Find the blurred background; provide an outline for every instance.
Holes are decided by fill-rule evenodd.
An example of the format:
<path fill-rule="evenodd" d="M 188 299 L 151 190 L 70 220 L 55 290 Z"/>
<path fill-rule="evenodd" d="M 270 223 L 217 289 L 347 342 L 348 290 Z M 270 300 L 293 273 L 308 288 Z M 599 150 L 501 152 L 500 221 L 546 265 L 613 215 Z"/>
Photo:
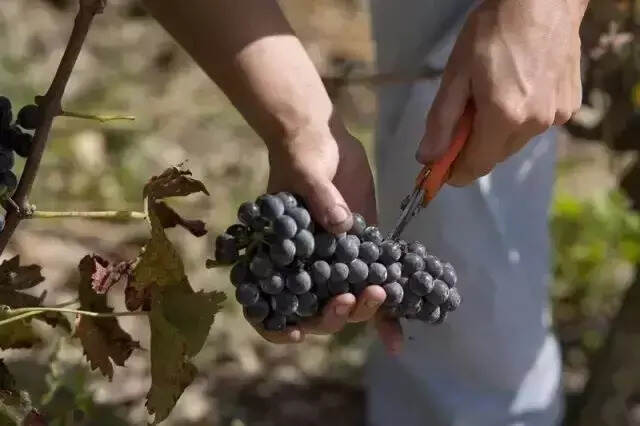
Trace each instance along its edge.
<path fill-rule="evenodd" d="M 177 229 L 168 232 L 180 249 L 194 288 L 231 290 L 224 271 L 203 268 L 217 234 L 233 221 L 237 204 L 262 192 L 267 175 L 266 151 L 260 141 L 213 83 L 202 73 L 135 0 L 110 0 L 104 14 L 96 19 L 65 96 L 64 108 L 76 112 L 134 114 L 136 121 L 101 123 L 65 118 L 58 118 L 31 198 L 40 210 L 142 209 L 141 192 L 144 182 L 170 165 L 186 160 L 195 177 L 204 181 L 212 196 L 194 196 L 181 202 L 180 211 L 208 222 L 209 235 L 198 239 Z M 640 131 L 640 42 L 640 2 L 632 0 L 593 0 L 583 26 L 585 107 L 560 135 L 555 197 L 550 219 L 554 241 L 553 300 L 555 325 L 563 350 L 568 425 L 602 425 L 591 413 L 606 413 L 607 425 L 640 425 L 640 287 L 636 269 L 640 255 L 640 172 L 637 160 Z M 224 311 L 217 316 L 206 347 L 196 360 L 200 374 L 179 401 L 166 425 L 321 425 L 329 419 L 334 426 L 363 424 L 364 402 L 360 378 L 371 333 L 361 327 L 350 327 L 332 338 L 312 338 L 298 346 L 275 346 L 262 341 L 243 319 L 236 303 L 226 303 Z M 21 385 L 59 424 L 106 425 L 146 424 L 144 398 L 149 386 L 148 354 L 138 350 L 127 362 L 127 368 L 117 369 L 111 383 L 88 369 L 78 345 L 61 331 L 44 329 L 45 344 L 37 351 L 6 351 L 1 354 Z M 347 120 L 349 128 L 371 152 L 375 114 L 375 87 L 362 77 L 374 73 L 367 4 L 365 0 L 326 0 L 322 2 L 281 0 L 284 9 L 322 74 L 335 78 L 327 79 L 333 98 Z M 77 4 L 77 0 L 2 0 L 0 7 L 0 92 L 13 100 L 15 111 L 46 90 L 66 43 Z M 25 221 L 10 244 L 9 254 L 19 253 L 25 263 L 42 263 L 48 305 L 70 300 L 77 281 L 76 265 L 84 254 L 93 252 L 114 261 L 134 257 L 148 235 L 146 225 L 50 219 Z M 148 326 L 144 319 L 122 318 L 121 325 L 148 348 Z M 76 411 L 77 423 L 65 423 L 65 412 Z M 114 290 L 112 303 L 123 310 L 123 302 Z"/>

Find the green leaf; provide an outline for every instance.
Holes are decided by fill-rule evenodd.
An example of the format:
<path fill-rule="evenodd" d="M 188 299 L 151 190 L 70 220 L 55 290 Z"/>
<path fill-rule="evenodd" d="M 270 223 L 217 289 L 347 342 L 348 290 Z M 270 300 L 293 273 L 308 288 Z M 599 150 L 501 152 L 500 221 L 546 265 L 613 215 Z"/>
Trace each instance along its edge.
<path fill-rule="evenodd" d="M 122 367 L 135 348 L 139 348 L 138 342 L 134 341 L 129 334 L 120 327 L 117 318 L 97 318 L 81 315 L 77 322 L 74 335 L 80 339 L 85 355 L 92 369 L 99 369 L 101 373 L 111 380 L 114 372 L 112 363 Z M 106 295 L 96 293 L 93 289 L 92 285 L 97 266 L 100 262 L 99 257 L 86 255 L 81 261 L 79 267 L 81 278 L 78 291 L 81 305 L 80 309 L 96 312 L 113 312 L 112 308 L 107 305 Z"/>
<path fill-rule="evenodd" d="M 20 349 L 29 348 L 41 342 L 40 338 L 34 331 L 30 322 L 31 317 L 27 319 L 17 320 L 0 326 L 0 349 Z M 12 315 L 0 309 L 0 321 L 11 317 Z"/>
<path fill-rule="evenodd" d="M 215 316 L 225 298 L 222 292 L 194 292 L 186 281 L 183 286 L 157 287 L 152 288 L 151 311 L 149 317 L 151 332 L 151 365 L 152 385 L 147 397 L 147 407 L 150 413 L 155 415 L 155 423 L 160 422 L 166 418 L 184 390 L 192 381 L 197 371 L 189 360 L 199 352 L 204 344 Z"/>

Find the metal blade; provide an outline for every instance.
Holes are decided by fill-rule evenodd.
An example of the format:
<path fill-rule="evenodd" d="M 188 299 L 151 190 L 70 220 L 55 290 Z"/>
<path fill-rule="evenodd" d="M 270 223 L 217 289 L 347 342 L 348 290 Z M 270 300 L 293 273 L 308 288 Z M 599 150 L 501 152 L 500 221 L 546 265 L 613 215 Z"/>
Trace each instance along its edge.
<path fill-rule="evenodd" d="M 390 239 L 396 240 L 404 230 L 412 218 L 418 213 L 422 206 L 422 200 L 424 196 L 424 189 L 416 189 L 406 201 L 407 201 L 405 208 L 403 208 L 402 212 L 390 236 Z"/>

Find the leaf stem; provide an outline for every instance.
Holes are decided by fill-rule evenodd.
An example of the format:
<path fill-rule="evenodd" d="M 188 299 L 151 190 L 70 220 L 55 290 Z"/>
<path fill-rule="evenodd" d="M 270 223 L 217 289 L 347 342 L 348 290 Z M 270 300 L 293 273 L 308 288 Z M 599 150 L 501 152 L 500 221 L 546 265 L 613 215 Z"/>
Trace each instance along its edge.
<path fill-rule="evenodd" d="M 100 318 L 130 316 L 136 316 L 147 315 L 146 312 L 139 311 L 131 312 L 127 311 L 121 312 L 97 312 L 73 309 L 61 307 L 27 307 L 25 308 L 19 308 L 9 310 L 10 315 L 14 313 L 19 314 L 31 312 L 35 312 L 39 313 L 46 312 L 53 312 L 70 313 L 74 314 Z"/>
<path fill-rule="evenodd" d="M 49 88 L 44 96 L 36 97 L 36 103 L 42 108 L 43 116 L 40 124 L 35 131 L 30 152 L 13 199 L 21 210 L 29 211 L 28 196 L 33 186 L 48 139 L 53 120 L 62 110 L 61 101 L 69 79 L 83 45 L 92 22 L 95 15 L 103 11 L 105 4 L 105 0 L 79 0 L 79 7 L 69 39 L 59 65 Z M 22 218 L 20 212 L 12 209 L 7 213 L 5 226 L 0 235 L 0 255 L 4 250 Z"/>
<path fill-rule="evenodd" d="M 61 218 L 78 218 L 101 219 L 145 219 L 147 215 L 143 212 L 133 211 L 38 211 L 36 210 L 26 217 L 32 219 L 38 218 L 38 219 Z"/>
<path fill-rule="evenodd" d="M 63 110 L 59 115 L 60 116 L 76 118 L 93 120 L 98 121 L 103 123 L 105 122 L 119 120 L 128 120 L 132 121 L 135 120 L 135 116 L 127 115 L 98 115 L 81 113 L 66 111 Z"/>

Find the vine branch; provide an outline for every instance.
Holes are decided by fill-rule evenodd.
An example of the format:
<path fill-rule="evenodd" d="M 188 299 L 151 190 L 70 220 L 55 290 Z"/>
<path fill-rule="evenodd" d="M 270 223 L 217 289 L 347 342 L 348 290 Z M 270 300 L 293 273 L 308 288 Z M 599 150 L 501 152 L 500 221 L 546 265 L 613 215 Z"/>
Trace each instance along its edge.
<path fill-rule="evenodd" d="M 9 313 L 14 315 L 6 319 L 0 320 L 0 327 L 9 323 L 25 319 L 29 317 L 38 315 L 45 312 L 49 312 L 72 313 L 78 315 L 83 315 L 98 318 L 120 317 L 129 316 L 140 316 L 147 315 L 147 312 L 141 311 L 137 311 L 131 312 L 127 311 L 121 312 L 96 312 L 57 307 L 29 307 L 25 308 L 9 309 Z"/>
<path fill-rule="evenodd" d="M 127 115 L 102 115 L 88 114 L 75 112 L 65 111 L 61 111 L 59 116 L 75 118 L 94 120 L 104 123 L 104 122 L 120 120 L 127 120 L 131 121 L 135 120 L 135 116 Z"/>
<path fill-rule="evenodd" d="M 42 110 L 43 116 L 40 124 L 36 130 L 33 138 L 32 147 L 15 193 L 13 199 L 21 209 L 29 210 L 28 196 L 35 180 L 46 145 L 53 120 L 62 111 L 61 100 L 93 19 L 95 15 L 103 11 L 106 0 L 79 0 L 79 8 L 70 37 L 51 84 L 45 95 L 36 97 L 36 102 Z M 0 255 L 4 250 L 22 218 L 20 212 L 13 209 L 7 212 L 5 229 L 0 233 Z"/>
<path fill-rule="evenodd" d="M 146 215 L 144 212 L 132 211 L 40 211 L 36 210 L 24 218 L 29 219 L 70 218 L 107 219 L 105 220 L 114 219 L 118 220 L 123 219 L 146 219 Z"/>

